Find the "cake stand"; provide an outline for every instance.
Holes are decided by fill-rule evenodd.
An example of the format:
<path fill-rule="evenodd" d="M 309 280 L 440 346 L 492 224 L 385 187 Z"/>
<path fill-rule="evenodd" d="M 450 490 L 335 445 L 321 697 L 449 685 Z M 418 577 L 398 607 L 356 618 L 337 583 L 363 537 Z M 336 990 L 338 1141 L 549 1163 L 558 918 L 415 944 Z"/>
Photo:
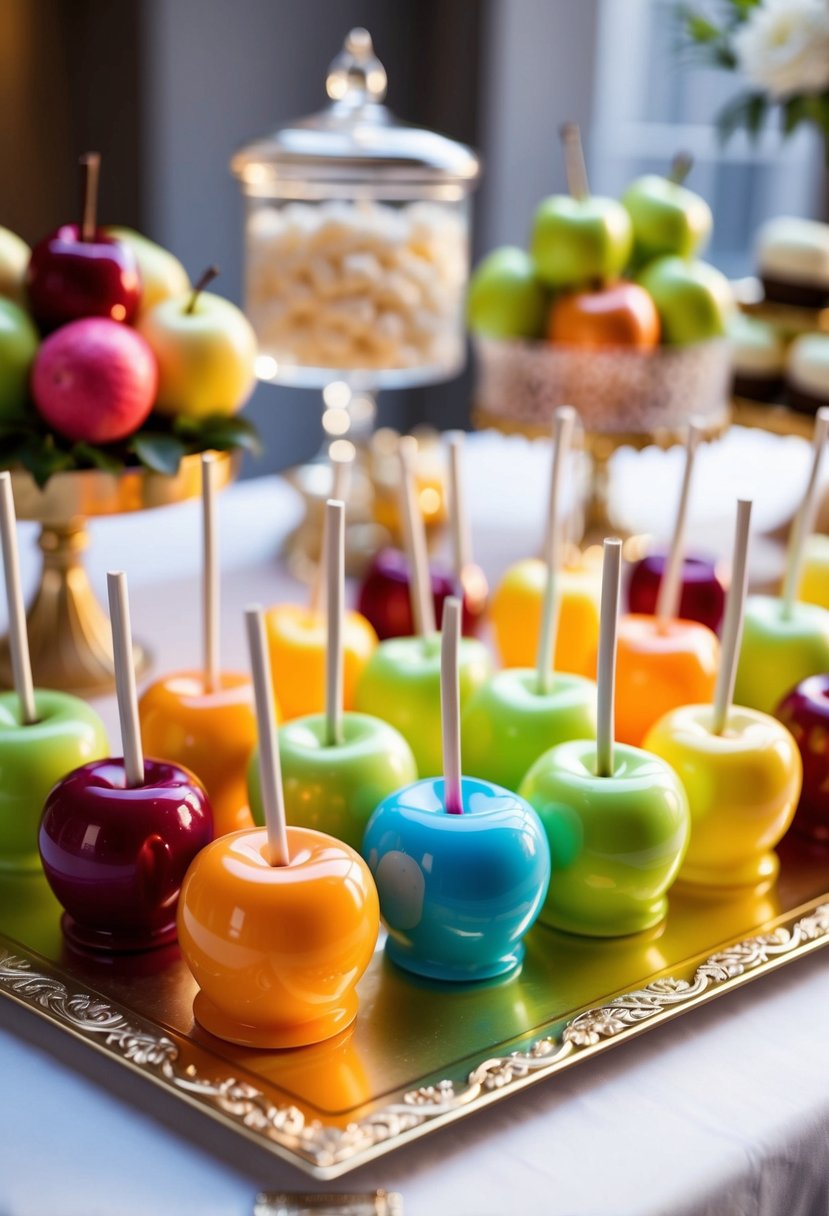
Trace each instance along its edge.
<path fill-rule="evenodd" d="M 26 470 L 12 470 L 12 485 L 18 518 L 40 524 L 39 544 L 43 557 L 40 584 L 26 616 L 35 685 L 87 696 L 101 695 L 114 689 L 114 670 L 109 618 L 95 596 L 83 563 L 83 553 L 88 544 L 87 522 L 90 518 L 118 515 L 180 503 L 201 495 L 201 453 L 185 456 L 176 475 L 165 475 L 142 468 L 129 468 L 117 474 L 88 470 L 57 473 L 42 490 Z M 239 460 L 234 453 L 215 452 L 215 487 L 225 488 L 236 476 Z M 0 641 L 0 683 L 12 687 L 12 671 L 7 639 Z M 137 675 L 146 670 L 149 662 L 148 652 L 138 644 L 134 648 Z"/>

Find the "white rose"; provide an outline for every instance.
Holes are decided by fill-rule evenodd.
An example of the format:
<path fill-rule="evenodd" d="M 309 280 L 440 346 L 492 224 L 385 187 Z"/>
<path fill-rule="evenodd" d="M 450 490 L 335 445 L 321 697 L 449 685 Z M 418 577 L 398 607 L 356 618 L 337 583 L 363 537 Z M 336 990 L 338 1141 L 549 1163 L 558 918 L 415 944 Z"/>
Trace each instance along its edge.
<path fill-rule="evenodd" d="M 734 36 L 734 47 L 740 68 L 750 82 L 767 92 L 772 98 L 779 99 L 795 94 L 817 93 L 829 86 L 829 2 L 825 0 L 763 0 Z"/>

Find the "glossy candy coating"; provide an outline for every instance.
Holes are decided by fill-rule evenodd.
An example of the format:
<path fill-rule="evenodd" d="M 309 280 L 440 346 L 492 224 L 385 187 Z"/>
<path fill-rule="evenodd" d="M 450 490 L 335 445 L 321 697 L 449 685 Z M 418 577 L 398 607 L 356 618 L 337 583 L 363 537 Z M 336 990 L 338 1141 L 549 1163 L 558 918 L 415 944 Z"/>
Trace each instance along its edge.
<path fill-rule="evenodd" d="M 380 719 L 352 712 L 342 715 L 343 742 L 330 747 L 326 742 L 326 720 L 324 715 L 313 715 L 291 721 L 279 730 L 279 744 L 287 823 L 325 832 L 359 850 L 368 821 L 379 802 L 395 790 L 416 780 L 417 772 L 411 749 L 401 734 Z M 257 824 L 264 824 L 258 757 L 254 752 L 248 770 L 248 784 L 252 813 Z"/>
<path fill-rule="evenodd" d="M 593 682 L 575 675 L 553 674 L 549 692 L 539 693 L 537 671 L 526 669 L 507 669 L 497 673 L 473 694 L 462 715 L 462 754 L 465 771 L 471 776 L 490 781 L 515 792 L 534 761 L 554 745 L 572 739 L 594 739 L 596 732 L 596 687 Z"/>
<path fill-rule="evenodd" d="M 523 958 L 522 938 L 535 921 L 547 891 L 550 869 L 549 850 L 539 819 L 520 797 L 491 783 L 464 777 L 462 783 L 463 814 L 449 814 L 445 808 L 443 779 L 422 780 L 399 791 L 382 802 L 369 822 L 362 850 L 377 884 L 382 917 L 389 931 L 387 953 L 400 967 L 434 979 L 465 981 L 489 978 L 511 971 Z"/>
<path fill-rule="evenodd" d="M 258 739 L 251 681 L 245 673 L 219 672 L 217 689 L 207 692 L 203 672 L 195 670 L 173 673 L 154 682 L 141 695 L 139 710 L 143 745 L 148 754 L 180 765 L 195 773 L 206 789 L 213 810 L 215 836 L 253 826 L 247 798 L 247 764 Z"/>
<path fill-rule="evenodd" d="M 681 588 L 678 615 L 680 619 L 696 621 L 719 633 L 723 618 L 726 590 L 717 574 L 715 563 L 701 557 L 686 557 L 682 563 Z M 653 552 L 632 565 L 627 586 L 628 609 L 631 613 L 651 615 L 656 613 L 659 590 L 667 561 L 666 554 Z"/>
<path fill-rule="evenodd" d="M 37 870 L 40 864 L 38 852 L 38 830 L 44 803 L 54 784 L 78 766 L 107 755 L 109 745 L 104 725 L 93 709 L 80 699 L 62 692 L 36 689 L 34 698 L 38 721 L 31 725 L 21 726 L 19 697 L 13 692 L 0 692 L 0 870 Z"/>
<path fill-rule="evenodd" d="M 805 546 L 802 572 L 798 595 L 799 600 L 829 609 L 829 536 L 819 533 L 815 533 L 808 538 Z"/>
<path fill-rule="evenodd" d="M 355 707 L 359 712 L 381 718 L 399 731 L 412 749 L 419 775 L 435 775 L 442 769 L 442 749 L 440 707 L 440 635 L 425 639 L 417 637 L 388 639 L 380 644 L 364 669 L 356 690 Z M 485 646 L 476 639 L 462 638 L 459 653 L 461 711 L 474 692 L 491 674 L 491 659 Z"/>
<path fill-rule="evenodd" d="M 808 676 L 829 671 L 829 611 L 816 605 L 795 602 L 790 619 L 783 619 L 781 598 L 765 596 L 749 596 L 746 602 L 744 629 L 735 685 L 734 700 L 738 704 L 772 714 L 783 697 L 795 686 Z"/>
<path fill-rule="evenodd" d="M 526 559 L 509 568 L 498 585 L 491 600 L 490 615 L 496 648 L 504 667 L 531 668 L 536 662 L 546 576 L 546 565 L 538 559 Z M 554 670 L 595 678 L 599 628 L 600 579 L 598 572 L 587 569 L 565 569 L 561 571 L 559 617 L 554 662 Z"/>
<path fill-rule="evenodd" d="M 145 785 L 128 789 L 123 762 L 121 758 L 108 758 L 78 767 L 55 786 L 47 799 L 40 828 L 39 843 L 45 877 L 67 914 L 62 925 L 69 941 L 85 950 L 130 951 L 162 946 L 175 939 L 176 904 L 184 875 L 194 856 L 213 839 L 213 821 L 208 799 L 197 779 L 189 771 L 163 761 L 145 759 Z"/>
<path fill-rule="evenodd" d="M 275 697 L 284 720 L 320 712 L 324 709 L 325 691 L 325 667 L 326 623 L 324 615 L 297 604 L 279 604 L 266 611 L 265 618 Z M 354 690 L 361 673 L 377 645 L 377 637 L 371 625 L 359 613 L 349 612 L 345 614 L 343 637 L 344 659 L 344 709 L 354 709 Z"/>
<path fill-rule="evenodd" d="M 616 679 L 616 737 L 620 742 L 639 747 L 649 729 L 663 714 L 680 705 L 700 703 L 713 698 L 719 661 L 719 643 L 715 634 L 705 626 L 693 621 L 675 620 L 668 622 L 664 632 L 659 629 L 657 617 L 629 614 L 620 619 L 618 631 Z"/>
<path fill-rule="evenodd" d="M 829 844 L 829 673 L 809 677 L 796 686 L 784 699 L 777 708 L 775 716 L 791 733 L 798 747 L 803 768 L 802 786 L 798 805 L 791 829 L 824 845 Z"/>
<path fill-rule="evenodd" d="M 563 743 L 542 756 L 528 773 L 519 791 L 539 815 L 549 842 L 552 864 L 550 889 L 540 917 L 543 923 L 569 932 L 593 936 L 622 936 L 651 928 L 664 919 L 667 909 L 666 892 L 676 877 L 688 843 L 690 824 L 687 800 L 679 779 L 666 763 L 640 749 L 619 744 L 614 747 L 614 775 L 605 777 L 596 775 L 596 744 L 588 740 Z"/>
<path fill-rule="evenodd" d="M 734 706 L 729 713 L 726 729 L 719 737 L 712 733 L 713 708 L 709 705 L 688 705 L 675 710 L 658 721 L 645 739 L 645 747 L 671 765 L 681 780 L 687 795 L 691 818 L 691 838 L 680 876 L 683 882 L 709 888 L 767 887 L 775 878 L 780 864 L 772 850 L 787 830 L 795 811 L 801 787 L 801 763 L 797 747 L 789 731 L 773 718 L 755 710 Z"/>
<path fill-rule="evenodd" d="M 82 242 L 78 225 L 65 223 L 33 249 L 26 276 L 26 288 L 32 313 L 42 329 L 51 329 L 77 319 L 98 316 L 129 324 L 134 319 L 140 301 L 141 285 L 137 261 L 129 246 L 97 229 L 91 242 Z"/>
<path fill-rule="evenodd" d="M 179 906 L 178 927 L 181 950 L 201 990 L 194 1003 L 195 1019 L 210 1033 L 239 1044 L 262 1048 L 295 1047 L 324 1040 L 346 1028 L 355 1018 L 358 1003 L 354 988 L 371 959 L 380 929 L 377 893 L 366 863 L 351 847 L 308 828 L 288 827 L 289 863 L 286 867 L 269 865 L 266 830 L 254 829 L 219 838 L 199 855 L 186 876 Z"/>

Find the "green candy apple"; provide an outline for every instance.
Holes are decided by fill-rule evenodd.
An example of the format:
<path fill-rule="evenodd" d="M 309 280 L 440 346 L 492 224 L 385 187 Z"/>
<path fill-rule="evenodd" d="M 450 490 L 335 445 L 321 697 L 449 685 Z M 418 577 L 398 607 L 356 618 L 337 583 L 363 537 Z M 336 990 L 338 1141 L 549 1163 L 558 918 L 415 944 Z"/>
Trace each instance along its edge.
<path fill-rule="evenodd" d="M 536 278 L 532 260 L 525 251 L 517 247 L 508 246 L 493 251 L 477 266 L 470 283 L 467 304 L 467 316 L 470 330 L 478 336 L 504 339 L 511 338 L 538 338 L 543 332 L 547 306 L 546 293 Z"/>
<path fill-rule="evenodd" d="M 806 677 L 829 672 L 829 611 L 817 605 L 795 601 L 790 616 L 784 615 L 783 600 L 774 596 L 748 596 L 745 607 L 744 626 L 735 684 L 734 700 L 738 704 L 773 715 L 782 698 Z"/>
<path fill-rule="evenodd" d="M 279 744 L 287 822 L 291 825 L 314 829 L 335 837 L 359 851 L 367 823 L 379 803 L 396 790 L 415 781 L 418 774 L 411 749 L 401 734 L 385 722 L 365 714 L 347 712 L 342 717 L 342 742 L 334 745 L 327 744 L 327 727 L 325 714 L 310 715 L 290 721 L 279 729 Z M 254 819 L 260 826 L 264 823 L 258 751 L 251 758 L 248 773 L 249 800 Z"/>
<path fill-rule="evenodd" d="M 11 299 L 22 307 L 26 307 L 27 301 L 25 286 L 25 276 L 31 254 L 29 246 L 18 236 L 8 229 L 0 226 L 0 296 Z"/>
<path fill-rule="evenodd" d="M 566 195 L 556 195 L 543 200 L 537 210 L 533 221 L 530 250 L 537 277 L 550 288 L 559 289 L 575 288 L 594 282 L 608 282 L 618 278 L 630 258 L 633 242 L 633 232 L 630 217 L 622 204 L 613 199 L 596 196 L 577 198 Z"/>
<path fill-rule="evenodd" d="M 12 421 L 24 418 L 32 411 L 29 406 L 29 380 L 31 368 L 39 345 L 39 334 L 29 315 L 17 304 L 10 299 L 0 298 L 0 421 Z"/>
<path fill-rule="evenodd" d="M 594 936 L 621 936 L 649 929 L 663 920 L 667 909 L 666 891 L 675 879 L 687 849 L 690 832 L 690 816 L 686 794 L 678 775 L 663 761 L 638 748 L 615 744 L 613 776 L 597 776 L 596 744 L 590 741 L 564 742 L 540 757 L 527 774 L 519 791 L 538 813 L 549 841 L 552 863 L 551 885 L 540 918 L 543 923 L 573 933 Z"/>
<path fill-rule="evenodd" d="M 139 312 L 145 311 L 163 300 L 185 295 L 190 287 L 189 277 L 182 263 L 171 253 L 156 243 L 130 228 L 112 226 L 105 229 L 106 234 L 120 241 L 131 249 L 138 264 L 141 283 L 141 292 Z"/>
<path fill-rule="evenodd" d="M 411 747 L 420 777 L 437 776 L 442 770 L 442 749 L 440 699 L 440 635 L 427 638 L 415 637 L 394 638 L 381 642 L 368 661 L 358 682 L 355 695 L 355 710 L 383 719 L 398 730 Z M 459 650 L 460 699 L 462 711 L 473 694 L 491 674 L 492 666 L 488 650 L 479 640 L 462 637 Z"/>
<path fill-rule="evenodd" d="M 632 220 L 634 240 L 634 260 L 639 266 L 664 255 L 674 255 L 690 260 L 708 241 L 713 225 L 712 211 L 704 199 L 672 178 L 649 174 L 636 179 L 625 192 L 621 200 Z"/>
<path fill-rule="evenodd" d="M 66 693 L 37 689 L 35 693 L 36 722 L 30 725 L 21 724 L 19 697 L 13 692 L 0 693 L 0 870 L 33 870 L 39 867 L 38 830 L 43 807 L 51 788 L 71 771 L 90 761 L 106 757 L 110 751 L 106 731 L 98 715 L 83 701 Z"/>
<path fill-rule="evenodd" d="M 704 341 L 725 335 L 734 307 L 734 297 L 728 279 L 714 267 L 702 261 L 687 261 L 677 256 L 666 256 L 651 262 L 639 276 L 638 281 L 650 294 L 659 313 L 663 343 L 674 345 L 684 345 Z"/>
<path fill-rule="evenodd" d="M 594 739 L 596 734 L 596 687 L 594 682 L 575 675 L 553 674 L 548 692 L 539 692 L 537 671 L 528 669 L 507 669 L 497 673 L 473 694 L 462 715 L 462 754 L 465 773 L 516 791 L 527 772 L 539 757 L 555 745 L 569 740 Z"/>

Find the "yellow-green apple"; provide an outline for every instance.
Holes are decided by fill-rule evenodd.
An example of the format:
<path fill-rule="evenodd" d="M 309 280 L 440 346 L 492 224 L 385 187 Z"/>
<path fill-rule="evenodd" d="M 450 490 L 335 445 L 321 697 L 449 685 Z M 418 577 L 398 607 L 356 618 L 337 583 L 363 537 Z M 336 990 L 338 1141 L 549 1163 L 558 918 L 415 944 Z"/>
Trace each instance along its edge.
<path fill-rule="evenodd" d="M 11 299 L 0 298 L 0 421 L 14 420 L 24 417 L 28 411 L 29 397 L 29 380 L 31 369 L 39 344 L 39 335 L 28 314 Z"/>
<path fill-rule="evenodd" d="M 138 309 L 139 315 L 163 300 L 185 295 L 191 287 L 187 272 L 181 262 L 170 252 L 141 234 L 129 228 L 116 226 L 111 226 L 104 229 L 106 233 L 131 249 L 137 261 L 141 280 L 141 294 Z"/>
<path fill-rule="evenodd" d="M 546 293 L 536 277 L 532 260 L 526 252 L 518 247 L 507 246 L 495 250 L 482 260 L 471 278 L 467 303 L 467 317 L 470 330 L 478 336 L 497 338 L 537 338 L 543 331 L 546 308 Z"/>
<path fill-rule="evenodd" d="M 0 226 L 0 296 L 8 298 L 22 306 L 26 305 L 25 275 L 31 253 L 29 246 L 17 234 L 6 228 Z"/>
<path fill-rule="evenodd" d="M 677 157 L 670 175 L 647 174 L 633 181 L 622 196 L 622 202 L 632 219 L 634 238 L 634 259 L 638 266 L 663 255 L 675 255 L 688 259 L 699 253 L 709 239 L 713 225 L 712 212 L 707 202 L 699 195 L 685 187 L 682 183 L 691 166 L 690 158 Z"/>
<path fill-rule="evenodd" d="M 652 261 L 639 276 L 639 282 L 651 296 L 659 314 L 663 342 L 670 345 L 684 345 L 724 336 L 735 306 L 732 289 L 726 277 L 714 267 L 702 261 L 689 261 L 677 256 L 666 256 Z"/>
<path fill-rule="evenodd" d="M 617 200 L 595 196 L 576 198 L 565 195 L 554 195 L 542 201 L 537 210 L 533 222 L 530 251 L 536 274 L 543 283 L 554 289 L 571 289 L 593 283 L 604 283 L 618 278 L 629 259 L 633 241 L 631 220 L 625 208 Z"/>

